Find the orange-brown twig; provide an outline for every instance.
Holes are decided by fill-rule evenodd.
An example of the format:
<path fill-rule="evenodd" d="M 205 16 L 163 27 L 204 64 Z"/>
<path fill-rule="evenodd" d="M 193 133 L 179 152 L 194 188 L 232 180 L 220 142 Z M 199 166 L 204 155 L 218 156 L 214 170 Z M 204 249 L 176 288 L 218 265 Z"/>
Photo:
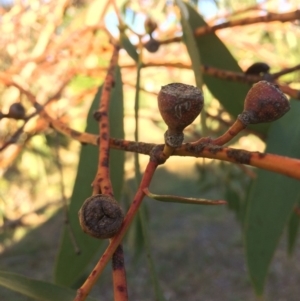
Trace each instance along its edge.
<path fill-rule="evenodd" d="M 300 10 L 294 10 L 296 11 L 285 13 L 280 14 L 276 13 L 269 13 L 263 16 L 251 17 L 244 18 L 242 19 L 225 22 L 214 26 L 206 26 L 200 27 L 195 29 L 194 34 L 196 37 L 217 31 L 217 30 L 231 27 L 248 25 L 258 23 L 267 23 L 276 21 L 285 22 L 300 19 Z"/>
<path fill-rule="evenodd" d="M 295 71 L 299 71 L 300 69 L 300 64 L 298 64 L 292 67 L 286 68 L 282 70 L 272 74 L 272 78 L 275 79 L 279 77 Z"/>
<path fill-rule="evenodd" d="M 112 56 L 107 74 L 103 86 L 101 96 L 99 102 L 99 108 L 94 114 L 94 116 L 99 123 L 99 131 L 100 135 L 99 139 L 99 153 L 98 168 L 96 176 L 93 182 L 93 194 L 101 193 L 113 196 L 112 186 L 110 178 L 109 167 L 109 140 L 110 136 L 109 129 L 109 115 L 108 117 L 110 95 L 114 84 L 114 71 L 118 61 L 119 48 L 114 46 L 114 50 Z"/>
<path fill-rule="evenodd" d="M 119 47 L 115 45 L 105 80 L 103 86 L 101 96 L 99 102 L 99 108 L 94 115 L 99 123 L 99 131 L 100 135 L 99 140 L 99 151 L 98 168 L 97 173 L 93 182 L 93 195 L 101 193 L 107 195 L 114 196 L 110 177 L 109 164 L 109 152 L 110 148 L 109 143 L 110 136 L 109 125 L 109 116 L 108 116 L 111 91 L 114 85 L 114 72 L 118 61 Z M 114 297 L 114 301 L 127 301 L 128 297 L 125 266 L 124 263 L 124 258 L 123 249 L 120 244 L 113 255 L 112 260 L 113 275 Z"/>
<path fill-rule="evenodd" d="M 216 145 L 223 145 L 230 141 L 231 140 L 239 133 L 244 129 L 247 127 L 238 119 L 237 119 L 231 127 L 221 136 L 211 141 L 210 143 Z"/>
<path fill-rule="evenodd" d="M 210 158 L 236 163 L 245 164 L 257 167 L 263 169 L 278 173 L 300 180 L 300 160 L 273 154 L 256 152 L 251 152 L 244 150 L 229 148 L 211 144 L 205 144 L 187 143 L 180 148 L 175 151 L 173 155 L 201 157 Z"/>
<path fill-rule="evenodd" d="M 300 165 L 300 160 L 298 159 L 285 157 L 277 155 L 260 153 L 258 152 L 250 152 L 243 150 L 238 150 L 230 148 L 222 148 L 215 145 L 210 146 L 203 143 L 196 142 L 192 143 L 184 144 L 178 149 L 177 149 L 173 155 L 203 157 L 211 158 L 255 166 L 264 169 L 283 174 L 293 178 L 300 179 L 300 168 L 296 169 L 295 167 Z M 59 120 L 55 120 L 48 115 L 44 110 L 39 113 L 48 121 L 49 121 L 54 128 L 59 131 L 83 143 L 88 143 L 94 145 L 98 145 L 99 141 L 99 136 L 87 133 L 81 133 L 70 128 L 65 124 Z M 116 139 L 110 138 L 110 148 L 149 155 L 151 150 L 156 145 L 150 143 L 138 142 Z M 29 99 L 40 108 L 41 107 L 36 101 L 34 96 L 28 91 L 16 84 L 13 84 L 26 94 Z M 250 158 L 252 159 L 245 162 L 240 162 L 226 155 L 227 150 L 230 154 L 235 153 L 240 158 Z"/>
<path fill-rule="evenodd" d="M 78 289 L 76 299 L 75 297 L 74 301 L 83 301 L 89 293 L 100 275 L 115 251 L 121 242 L 123 238 L 134 218 L 138 210 L 145 195 L 143 190 L 148 187 L 150 183 L 154 173 L 158 165 L 157 160 L 150 160 L 147 166 L 141 182 L 137 192 L 129 209 L 126 215 L 120 231 L 112 238 L 108 247 L 83 285 Z"/>
<path fill-rule="evenodd" d="M 264 75 L 258 75 L 246 74 L 242 72 L 235 72 L 221 69 L 206 65 L 200 67 L 203 74 L 226 80 L 247 83 L 252 84 L 265 79 Z M 175 63 L 153 62 L 149 62 L 144 64 L 143 63 L 143 68 L 150 67 L 170 67 L 187 69 L 191 69 L 191 64 Z M 299 90 L 292 88 L 288 85 L 276 82 L 279 88 L 286 94 L 295 99 L 300 99 L 300 94 Z M 274 80 L 283 75 L 297 70 L 300 68 L 298 64 L 296 66 L 277 72 L 273 74 L 268 74 L 268 80 Z M 132 68 L 136 65 L 124 65 L 123 68 Z"/>

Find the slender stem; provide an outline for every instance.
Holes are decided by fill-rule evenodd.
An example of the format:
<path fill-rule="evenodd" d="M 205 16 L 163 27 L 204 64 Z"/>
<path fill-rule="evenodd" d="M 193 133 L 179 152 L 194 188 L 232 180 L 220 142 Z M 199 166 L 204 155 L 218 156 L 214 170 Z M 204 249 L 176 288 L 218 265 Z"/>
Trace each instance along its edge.
<path fill-rule="evenodd" d="M 121 242 L 123 238 L 134 218 L 145 195 L 144 188 L 148 187 L 150 183 L 158 164 L 156 161 L 150 161 L 147 166 L 141 182 L 133 201 L 126 215 L 121 228 L 119 232 L 112 238 L 109 245 L 98 262 L 93 270 L 86 280 L 84 284 L 78 289 L 76 299 L 75 297 L 74 301 L 83 301 L 89 293 L 97 280 L 118 246 Z"/>
<path fill-rule="evenodd" d="M 109 105 L 111 93 L 114 85 L 114 74 L 115 68 L 118 62 L 119 47 L 115 46 L 105 80 L 103 86 L 101 96 L 99 102 L 99 109 L 94 115 L 99 122 L 99 131 L 100 135 L 98 168 L 97 173 L 93 182 L 93 194 L 97 194 L 100 193 L 112 196 L 114 195 L 110 177 L 109 162 L 110 145 L 109 141 L 110 139 L 109 116 Z M 123 249 L 121 245 L 119 245 L 114 253 L 112 257 L 113 278 L 114 296 L 114 301 L 128 301 L 128 295 Z"/>
<path fill-rule="evenodd" d="M 245 126 L 238 118 L 223 135 L 211 141 L 211 144 L 218 145 L 223 145 L 230 141 L 240 132 L 247 127 Z"/>
<path fill-rule="evenodd" d="M 269 13 L 263 16 L 251 17 L 244 18 L 236 20 L 234 20 L 226 22 L 213 26 L 205 26 L 199 27 L 195 29 L 194 34 L 196 37 L 210 33 L 215 31 L 221 29 L 237 26 L 241 26 L 253 24 L 258 23 L 265 23 L 277 21 L 284 22 L 300 19 L 300 10 L 295 10 L 295 11 L 279 14 Z"/>
<path fill-rule="evenodd" d="M 109 140 L 110 136 L 109 125 L 109 104 L 111 92 L 114 84 L 114 73 L 118 60 L 119 48 L 115 46 L 113 52 L 108 70 L 103 86 L 101 96 L 99 102 L 99 109 L 94 114 L 95 118 L 99 121 L 99 132 L 100 134 L 99 151 L 98 170 L 94 181 L 93 182 L 93 194 L 98 194 L 100 191 L 104 194 L 113 196 L 112 184 L 111 184 L 109 168 Z"/>
<path fill-rule="evenodd" d="M 114 298 L 115 301 L 127 301 L 128 299 L 128 294 L 127 285 L 126 274 L 124 258 L 124 254 L 122 244 L 120 243 L 117 247 L 113 254 L 112 259 L 113 278 Z"/>

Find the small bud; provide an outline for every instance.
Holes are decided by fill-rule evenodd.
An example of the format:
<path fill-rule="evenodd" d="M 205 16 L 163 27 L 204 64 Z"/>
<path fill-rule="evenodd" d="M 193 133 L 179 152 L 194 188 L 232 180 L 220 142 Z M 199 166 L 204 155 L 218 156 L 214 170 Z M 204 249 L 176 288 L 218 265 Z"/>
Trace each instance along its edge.
<path fill-rule="evenodd" d="M 252 124 L 270 122 L 278 119 L 284 115 L 290 109 L 290 105 L 288 99 L 278 87 L 278 86 L 266 81 L 260 81 L 251 88 L 246 96 L 244 104 L 244 110 L 238 117 L 245 125 Z"/>
<path fill-rule="evenodd" d="M 169 146 L 174 147 L 179 147 L 182 143 L 184 136 L 182 132 L 184 128 L 192 123 L 202 110 L 204 101 L 202 92 L 198 88 L 193 86 L 180 83 L 173 83 L 162 87 L 158 95 L 158 104 L 159 110 L 163 119 L 168 126 L 168 129 L 165 134 L 165 141 Z"/>
<path fill-rule="evenodd" d="M 25 110 L 22 104 L 20 103 L 13 103 L 10 107 L 8 112 L 7 117 L 15 119 L 24 119 L 25 117 Z"/>
<path fill-rule="evenodd" d="M 154 53 L 158 50 L 160 46 L 160 42 L 156 40 L 151 37 L 150 40 L 147 41 L 144 45 L 144 46 L 148 52 L 153 53 Z"/>

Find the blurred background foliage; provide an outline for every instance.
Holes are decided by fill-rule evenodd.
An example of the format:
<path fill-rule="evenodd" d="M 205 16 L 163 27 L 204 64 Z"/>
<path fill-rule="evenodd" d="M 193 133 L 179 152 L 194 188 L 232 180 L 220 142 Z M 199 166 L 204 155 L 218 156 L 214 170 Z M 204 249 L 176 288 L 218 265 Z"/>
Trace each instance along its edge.
<path fill-rule="evenodd" d="M 94 97 L 105 76 L 112 49 L 110 38 L 119 39 L 119 26 L 128 39 L 120 53 L 119 64 L 122 76 L 124 107 L 124 130 L 126 139 L 134 141 L 134 106 L 136 79 L 135 45 L 149 41 L 143 22 L 149 17 L 159 24 L 152 37 L 161 41 L 181 36 L 180 10 L 172 1 L 34 1 L 0 1 L 0 109 L 3 115 L 8 113 L 10 105 L 16 102 L 22 103 L 28 116 L 36 111 L 28 100 L 16 87 L 7 87 L 1 79 L 12 77 L 33 93 L 41 104 L 47 104 L 47 112 L 76 130 L 84 131 L 87 123 L 87 115 Z M 166 300 L 221 300 L 253 300 L 254 296 L 245 269 L 240 228 L 243 222 L 247 193 L 251 183 L 257 177 L 255 169 L 206 159 L 173 158 L 158 171 L 152 185 L 156 193 L 226 199 L 235 216 L 222 208 L 208 208 L 179 205 L 159 204 L 147 200 L 149 228 L 155 260 Z M 14 133 L 24 124 L 24 120 L 5 118 L 0 119 L 0 192 L 0 237 L 1 269 L 48 281 L 52 280 L 53 268 L 59 247 L 59 235 L 66 226 L 63 207 L 70 201 L 76 176 L 81 144 L 54 131 L 43 118 L 37 115 L 27 120 L 22 131 L 12 140 Z M 271 67 L 270 71 L 275 72 L 299 63 L 300 30 L 299 21 L 263 23 L 223 29 L 215 33 L 229 50 L 243 71 L 255 62 L 265 62 Z M 161 119 L 157 109 L 156 97 L 161 86 L 171 82 L 196 83 L 186 45 L 181 42 L 162 44 L 156 52 L 142 51 L 142 60 L 145 66 L 141 71 L 139 121 L 139 141 L 162 144 L 166 126 Z M 300 8 L 297 0 L 242 1 L 234 0 L 202 0 L 190 2 L 210 25 L 240 18 L 256 16 L 270 12 L 282 13 Z M 285 242 L 276 254 L 276 264 L 272 267 L 267 289 L 268 300 L 297 300 L 299 293 L 300 267 L 296 259 L 292 265 L 284 256 Z M 148 296 L 150 277 L 142 259 L 141 233 L 138 220 L 127 237 L 129 292 L 135 282 L 132 300 L 153 300 L 152 294 Z M 225 131 L 234 119 L 204 85 L 206 134 L 216 138 Z M 135 185 L 134 155 L 126 152 L 124 183 L 120 200 L 125 208 L 131 200 Z M 241 134 L 231 142 L 231 146 L 252 151 L 265 151 L 266 138 L 249 131 Z M 109 271 L 106 271 L 94 293 L 101 292 L 102 299 L 112 298 Z M 186 130 L 185 141 L 194 141 L 203 135 L 203 124 L 198 119 Z M 281 80 L 300 90 L 299 71 L 285 75 Z M 1 288 L 0 299 L 5 300 L 30 300 Z M 140 155 L 141 172 L 149 158 Z M 88 197 L 91 190 L 88 186 L 81 188 Z M 295 257 L 299 260 L 300 252 L 296 249 Z M 119 10 L 115 11 L 114 2 Z"/>

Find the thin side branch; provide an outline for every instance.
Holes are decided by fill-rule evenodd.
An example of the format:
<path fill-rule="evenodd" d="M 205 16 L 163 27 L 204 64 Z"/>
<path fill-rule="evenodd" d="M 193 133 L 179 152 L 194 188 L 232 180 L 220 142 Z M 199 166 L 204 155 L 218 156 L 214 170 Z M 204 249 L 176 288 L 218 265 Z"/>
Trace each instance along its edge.
<path fill-rule="evenodd" d="M 262 16 L 253 17 L 249 17 L 237 20 L 234 20 L 226 22 L 213 26 L 206 26 L 200 27 L 195 29 L 194 34 L 196 37 L 217 31 L 217 30 L 231 27 L 248 25 L 258 23 L 267 23 L 277 21 L 282 22 L 286 22 L 295 20 L 300 19 L 300 10 L 294 10 L 296 11 L 285 13 L 280 14 L 276 13 L 267 13 L 266 15 Z"/>
<path fill-rule="evenodd" d="M 99 102 L 99 109 L 94 114 L 95 117 L 99 124 L 100 141 L 99 146 L 99 157 L 97 174 L 93 183 L 93 194 L 97 194 L 100 193 L 113 196 L 112 186 L 110 178 L 109 165 L 109 140 L 110 136 L 109 127 L 109 118 L 108 114 L 109 110 L 109 104 L 111 92 L 114 84 L 114 73 L 118 60 L 119 48 L 114 46 L 114 50 L 111 59 L 109 67 L 103 86 L 101 96 Z"/>

